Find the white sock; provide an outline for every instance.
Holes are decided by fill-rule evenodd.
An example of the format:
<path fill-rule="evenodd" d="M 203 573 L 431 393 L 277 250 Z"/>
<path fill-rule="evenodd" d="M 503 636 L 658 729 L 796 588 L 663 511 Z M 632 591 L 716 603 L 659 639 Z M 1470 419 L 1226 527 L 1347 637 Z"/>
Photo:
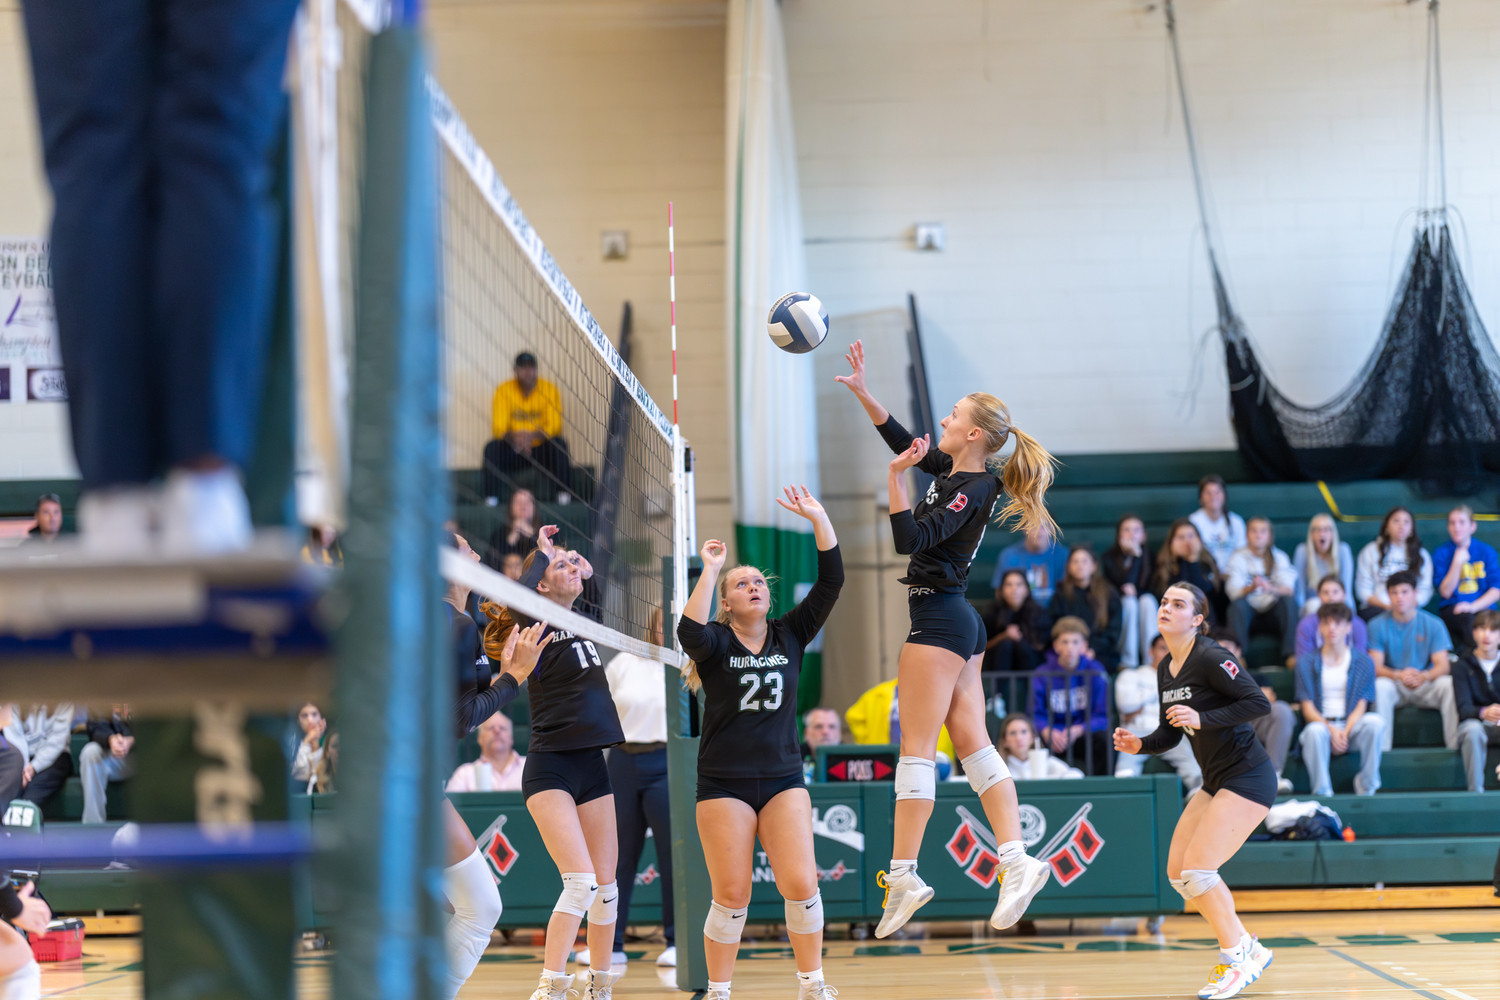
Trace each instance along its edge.
<path fill-rule="evenodd" d="M 1221 949 L 1220 954 L 1226 964 L 1231 964 L 1244 961 L 1249 955 L 1252 943 L 1250 936 L 1247 932 L 1241 938 L 1237 945 L 1232 949 Z"/>
<path fill-rule="evenodd" d="M 711 991 L 720 990 L 728 993 L 732 982 L 728 980 L 721 982 L 717 982 L 710 980 L 708 983 L 708 989 Z"/>
<path fill-rule="evenodd" d="M 611 970 L 598 968 L 591 965 L 589 971 L 590 977 L 593 978 L 603 979 L 608 977 Z"/>
<path fill-rule="evenodd" d="M 0 978 L 0 1000 L 39 1000 L 41 993 L 40 966 L 32 959 L 25 965 L 4 978 Z"/>
<path fill-rule="evenodd" d="M 810 984 L 824 982 L 824 974 L 822 968 L 810 972 L 804 973 L 799 971 L 796 976 L 800 984 Z"/>
<path fill-rule="evenodd" d="M 1003 866 L 1019 860 L 1025 853 L 1025 846 L 1023 841 L 1015 840 L 1000 844 L 997 851 L 998 858 Z"/>
<path fill-rule="evenodd" d="M 567 974 L 564 972 L 544 969 L 544 976 L 551 978 L 562 977 Z"/>
<path fill-rule="evenodd" d="M 444 891 L 454 911 L 447 924 L 444 934 L 448 960 L 447 979 L 442 995 L 445 1000 L 451 1000 L 473 972 L 490 942 L 492 932 L 502 912 L 500 894 L 484 858 L 477 847 L 468 857 L 456 864 L 444 869 Z"/>
<path fill-rule="evenodd" d="M 903 876 L 908 873 L 915 873 L 918 863 L 916 859 L 892 859 L 888 873 L 888 876 L 894 878 Z"/>

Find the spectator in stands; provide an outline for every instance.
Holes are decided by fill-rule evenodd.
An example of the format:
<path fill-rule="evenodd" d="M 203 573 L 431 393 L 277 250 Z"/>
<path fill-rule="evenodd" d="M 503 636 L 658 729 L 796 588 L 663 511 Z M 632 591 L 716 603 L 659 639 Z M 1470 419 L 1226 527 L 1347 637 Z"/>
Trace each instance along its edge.
<path fill-rule="evenodd" d="M 1346 604 L 1339 602 L 1323 603 L 1316 616 L 1322 640 L 1321 648 L 1298 657 L 1296 668 L 1296 697 L 1306 724 L 1299 741 L 1304 764 L 1309 772 L 1312 794 L 1325 797 L 1333 794 L 1329 769 L 1330 755 L 1342 755 L 1352 749 L 1360 753 L 1360 770 L 1353 781 L 1356 795 L 1374 795 L 1381 785 L 1380 764 L 1384 719 L 1372 710 L 1375 698 L 1375 668 L 1366 652 L 1349 646 L 1348 641 L 1355 616 Z"/>
<path fill-rule="evenodd" d="M 1457 749 L 1458 718 L 1450 660 L 1452 645 L 1446 626 L 1436 616 L 1419 609 L 1418 592 L 1419 577 L 1410 570 L 1400 570 L 1390 575 L 1384 586 L 1392 608 L 1369 622 L 1369 651 L 1376 668 L 1376 710 L 1384 720 L 1383 750 L 1392 748 L 1395 708 L 1409 704 L 1441 712 L 1445 747 Z"/>
<path fill-rule="evenodd" d="M 1283 661 L 1293 655 L 1295 625 L 1298 618 L 1298 609 L 1294 599 L 1296 575 L 1291 562 L 1283 551 L 1275 547 L 1273 527 L 1269 519 L 1255 516 L 1247 523 L 1247 544 L 1231 556 L 1224 589 L 1229 600 L 1229 624 L 1241 649 L 1248 649 L 1251 629 L 1256 621 L 1268 622 L 1280 646 L 1280 657 Z"/>
<path fill-rule="evenodd" d="M 1200 479 L 1199 488 L 1200 508 L 1188 517 L 1197 529 L 1203 545 L 1207 549 L 1221 572 L 1225 570 L 1233 553 L 1246 546 L 1246 524 L 1240 516 L 1227 510 L 1227 493 L 1224 479 L 1215 473 Z"/>
<path fill-rule="evenodd" d="M 1328 513 L 1319 513 L 1310 520 L 1306 540 L 1297 546 L 1292 561 L 1296 576 L 1294 599 L 1297 603 L 1299 616 L 1313 616 L 1323 602 L 1318 592 L 1324 578 L 1331 575 L 1338 578 L 1346 600 L 1353 610 L 1353 586 L 1355 562 L 1348 544 L 1340 540 L 1336 523 Z"/>
<path fill-rule="evenodd" d="M 1148 653 L 1149 662 L 1139 666 L 1121 668 L 1114 681 L 1116 707 L 1119 714 L 1119 725 L 1137 736 L 1145 736 L 1156 731 L 1160 722 L 1160 707 L 1157 663 L 1168 654 L 1165 639 L 1157 634 Z M 1174 768 L 1183 785 L 1185 794 L 1189 796 L 1202 785 L 1202 772 L 1195 758 L 1189 741 L 1183 740 L 1160 757 Z M 1140 777 L 1149 755 L 1117 753 L 1114 774 L 1118 777 Z"/>
<path fill-rule="evenodd" d="M 301 732 L 291 768 L 291 778 L 302 785 L 306 791 L 311 791 L 316 780 L 316 773 L 324 752 L 323 742 L 327 729 L 327 723 L 318 706 L 310 702 L 303 705 L 298 714 L 298 725 Z"/>
<path fill-rule="evenodd" d="M 1474 615 L 1470 652 L 1460 658 L 1453 672 L 1455 701 L 1460 719 L 1458 735 L 1469 791 L 1483 791 L 1487 747 L 1500 745 L 1500 676 L 1495 668 L 1500 661 L 1500 611 L 1485 608 Z"/>
<path fill-rule="evenodd" d="M 1050 601 L 1056 585 L 1065 573 L 1068 556 L 1067 550 L 1056 543 L 1046 525 L 1040 525 L 1027 533 L 1023 542 L 1015 543 L 1001 550 L 990 584 L 992 589 L 999 589 L 1003 574 L 1009 569 L 1020 569 L 1024 572 L 1034 598 L 1044 606 Z"/>
<path fill-rule="evenodd" d="M 566 441 L 562 438 L 563 416 L 560 394 L 554 383 L 539 378 L 537 358 L 529 352 L 521 352 L 515 359 L 513 379 L 498 385 L 492 400 L 492 439 L 485 447 L 482 486 L 487 504 L 498 505 L 502 479 L 529 467 L 537 468 L 547 474 L 556 485 L 558 503 L 569 503 L 568 491 L 571 474 L 571 462 Z"/>
<path fill-rule="evenodd" d="M 506 522 L 497 527 L 490 535 L 485 556 L 485 564 L 498 570 L 503 568 L 505 556 L 516 555 L 523 559 L 536 547 L 535 498 L 530 490 L 518 488 L 510 496 Z"/>
<path fill-rule="evenodd" d="M 134 774 L 134 760 L 131 754 L 134 738 L 129 720 L 129 705 L 114 704 L 108 718 L 90 719 L 86 725 L 90 741 L 83 749 L 80 756 L 79 769 L 83 787 L 84 806 L 82 819 L 83 823 L 102 823 L 106 821 L 106 796 L 108 783 L 125 781 Z"/>
<path fill-rule="evenodd" d="M 1033 597 L 1025 572 L 1017 567 L 1005 571 L 991 607 L 982 617 L 988 639 L 982 669 L 986 671 L 1027 671 L 1035 668 L 1043 659 L 1050 640 L 1051 618 Z"/>
<path fill-rule="evenodd" d="M 1151 555 L 1146 546 L 1146 532 L 1142 519 L 1134 514 L 1126 514 L 1117 521 L 1114 545 L 1103 554 L 1101 568 L 1103 575 L 1121 596 L 1121 627 L 1120 662 L 1130 668 L 1149 660 L 1151 641 L 1156 633 L 1156 616 L 1159 605 L 1150 588 L 1153 566 Z"/>
<path fill-rule="evenodd" d="M 1292 782 L 1283 776 L 1286 761 L 1289 754 L 1296 719 L 1291 707 L 1286 703 L 1280 701 L 1274 689 L 1262 683 L 1260 687 L 1270 706 L 1270 712 L 1251 720 L 1252 729 L 1271 759 L 1278 779 L 1278 792 L 1287 793 L 1292 791 Z M 1211 638 L 1233 654 L 1242 664 L 1246 658 L 1233 631 L 1217 627 L 1209 633 Z"/>
<path fill-rule="evenodd" d="M 300 558 L 304 563 L 328 567 L 343 568 L 343 557 L 336 529 L 328 525 L 318 525 L 308 528 L 308 537 L 300 552 Z"/>
<path fill-rule="evenodd" d="M 23 545 L 45 545 L 55 541 L 60 537 L 63 521 L 63 514 L 60 497 L 56 494 L 42 494 L 37 501 L 35 509 L 36 523 L 23 540 Z"/>
<path fill-rule="evenodd" d="M 817 707 L 810 710 L 803 715 L 803 743 L 810 750 L 819 746 L 838 745 L 842 742 L 842 722 L 837 712 L 833 709 L 825 707 Z"/>
<path fill-rule="evenodd" d="M 876 685 L 866 691 L 844 714 L 854 744 L 901 744 L 901 734 L 899 716 L 899 681 L 894 679 Z M 940 730 L 937 749 L 951 761 L 957 758 L 949 733 L 944 725 Z"/>
<path fill-rule="evenodd" d="M 1111 773 L 1109 758 L 1108 683 L 1105 667 L 1087 655 L 1090 633 L 1087 623 L 1077 616 L 1065 616 L 1056 621 L 1052 629 L 1053 647 L 1034 679 L 1035 724 L 1044 744 L 1053 754 L 1064 755 L 1073 763 L 1084 762 L 1088 773 L 1101 777 Z"/>
<path fill-rule="evenodd" d="M 524 557 L 517 553 L 507 553 L 502 559 L 499 569 L 502 574 L 510 579 L 519 581 L 523 575 Z"/>
<path fill-rule="evenodd" d="M 1002 719 L 998 749 L 1013 778 L 1017 780 L 1084 778 L 1084 772 L 1053 755 L 1037 741 L 1031 720 L 1025 714 L 1013 713 Z"/>
<path fill-rule="evenodd" d="M 24 748 L 16 745 L 6 733 L 15 725 L 15 708 L 9 704 L 0 704 L 0 809 L 19 796 L 22 789 L 26 760 Z"/>
<path fill-rule="evenodd" d="M 1208 597 L 1210 606 L 1210 623 L 1216 622 L 1219 608 L 1223 601 L 1222 578 L 1213 557 L 1204 546 L 1197 528 L 1187 517 L 1173 522 L 1169 528 L 1166 539 L 1157 555 L 1151 591 L 1159 602 L 1167 589 L 1180 582 L 1193 583 Z"/>
<path fill-rule="evenodd" d="M 1323 639 L 1319 628 L 1317 613 L 1312 613 L 1304 616 L 1299 622 L 1295 633 L 1293 658 L 1288 665 L 1295 668 L 1297 659 L 1322 647 Z M 1337 576 L 1329 575 L 1319 581 L 1316 593 L 1320 608 L 1331 603 L 1349 604 L 1344 584 Z M 1353 619 L 1348 642 L 1350 647 L 1361 652 L 1367 652 L 1369 648 L 1367 625 L 1357 614 Z"/>
<path fill-rule="evenodd" d="M 1433 567 L 1430 554 L 1421 546 L 1411 511 L 1398 505 L 1385 516 L 1377 539 L 1367 544 L 1360 552 L 1356 563 L 1355 594 L 1358 601 L 1358 613 L 1368 621 L 1392 608 L 1387 591 L 1389 578 L 1397 572 L 1410 571 L 1415 576 L 1414 593 L 1417 607 L 1424 607 L 1433 597 Z"/>
<path fill-rule="evenodd" d="M 1493 607 L 1500 596 L 1500 556 L 1493 547 L 1474 537 L 1477 526 L 1470 506 L 1460 505 L 1450 511 L 1447 520 L 1449 540 L 1432 553 L 1434 579 L 1440 600 L 1438 613 L 1448 628 L 1456 651 L 1464 651 L 1471 647 L 1474 613 Z"/>
<path fill-rule="evenodd" d="M 514 751 L 514 726 L 512 720 L 502 712 L 496 712 L 483 722 L 476 731 L 476 738 L 480 751 L 480 759 L 457 766 L 446 786 L 446 792 L 518 791 L 522 786 L 522 777 L 526 757 Z"/>
<path fill-rule="evenodd" d="M 1058 584 L 1050 603 L 1049 613 L 1055 621 L 1071 616 L 1081 619 L 1088 627 L 1092 640 L 1086 656 L 1112 670 L 1118 665 L 1122 614 L 1120 596 L 1098 570 L 1098 563 L 1092 551 L 1086 546 L 1073 546 L 1069 556 L 1065 574 Z"/>
<path fill-rule="evenodd" d="M 74 705 L 63 702 L 54 708 L 44 705 L 33 705 L 23 713 L 19 706 L 11 706 L 12 721 L 2 726 L 4 740 L 17 750 L 22 763 L 19 795 L 11 795 L 41 805 L 61 789 L 73 771 L 69 744 L 74 714 Z M 0 808 L 10 799 L 4 798 L 6 783 L 0 778 Z"/>

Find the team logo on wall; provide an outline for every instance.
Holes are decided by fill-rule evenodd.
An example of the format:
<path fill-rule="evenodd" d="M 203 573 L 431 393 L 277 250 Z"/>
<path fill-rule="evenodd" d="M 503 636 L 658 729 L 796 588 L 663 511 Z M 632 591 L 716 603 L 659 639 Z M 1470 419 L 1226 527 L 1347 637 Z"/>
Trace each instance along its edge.
<path fill-rule="evenodd" d="M 639 872 L 635 876 L 635 884 L 638 886 L 646 886 L 651 884 L 661 877 L 654 863 L 647 866 L 647 868 Z"/>
<path fill-rule="evenodd" d="M 1047 825 L 1045 817 L 1039 808 L 1029 804 L 1020 804 L 1019 809 L 1019 818 L 1023 844 L 1028 849 L 1041 841 L 1046 834 Z"/>
<path fill-rule="evenodd" d="M 509 872 L 520 854 L 502 831 L 508 816 L 501 814 L 489 828 L 479 837 L 479 842 L 484 844 L 483 852 L 489 863 L 496 881 Z"/>
<path fill-rule="evenodd" d="M 827 881 L 840 881 L 845 875 L 856 874 L 859 870 L 846 867 L 841 858 L 831 869 L 824 869 L 815 865 L 817 877 L 820 882 Z"/>
<path fill-rule="evenodd" d="M 1080 877 L 1097 857 L 1105 842 L 1086 817 L 1092 808 L 1092 803 L 1085 803 L 1062 828 L 1035 854 L 1052 867 L 1054 874 L 1061 885 L 1066 886 Z"/>
<path fill-rule="evenodd" d="M 966 875 L 984 888 L 992 888 L 999 873 L 998 842 L 985 823 L 963 806 L 956 806 L 955 810 L 961 820 L 946 846 L 947 851 L 959 867 L 964 869 Z"/>
<path fill-rule="evenodd" d="M 812 827 L 815 835 L 836 841 L 863 853 L 865 844 L 865 835 L 858 831 L 858 815 L 850 806 L 843 804 L 835 804 L 827 809 L 820 817 L 820 811 L 814 807 L 812 815 Z"/>

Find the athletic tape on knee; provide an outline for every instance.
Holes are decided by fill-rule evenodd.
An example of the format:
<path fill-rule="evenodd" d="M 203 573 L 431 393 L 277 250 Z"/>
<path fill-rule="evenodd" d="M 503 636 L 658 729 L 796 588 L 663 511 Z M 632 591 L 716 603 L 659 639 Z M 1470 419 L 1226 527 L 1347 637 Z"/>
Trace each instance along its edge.
<path fill-rule="evenodd" d="M 587 916 L 589 924 L 604 925 L 613 924 L 617 920 L 618 901 L 619 895 L 617 882 L 599 885 L 596 898 L 588 910 Z"/>
<path fill-rule="evenodd" d="M 704 924 L 704 933 L 707 938 L 717 943 L 729 945 L 738 944 L 743 932 L 748 907 L 732 909 L 723 906 L 716 901 L 712 901 L 710 911 Z"/>
<path fill-rule="evenodd" d="M 897 800 L 916 799 L 935 800 L 935 765 L 933 761 L 918 757 L 901 756 L 898 760 L 894 783 Z"/>
<path fill-rule="evenodd" d="M 996 748 L 992 746 L 987 746 L 982 749 L 960 760 L 967 778 L 976 795 L 982 795 L 993 786 L 1012 777 Z"/>
<path fill-rule="evenodd" d="M 562 873 L 564 888 L 554 908 L 554 912 L 564 912 L 580 917 L 586 916 L 596 897 L 598 890 L 598 886 L 593 873 Z"/>
<path fill-rule="evenodd" d="M 822 930 L 824 925 L 824 909 L 820 892 L 810 899 L 796 901 L 785 900 L 785 923 L 789 933 L 810 934 Z"/>
<path fill-rule="evenodd" d="M 1186 900 L 1190 900 L 1213 889 L 1221 880 L 1217 870 L 1195 870 L 1183 869 L 1181 879 L 1169 879 L 1170 884 Z"/>

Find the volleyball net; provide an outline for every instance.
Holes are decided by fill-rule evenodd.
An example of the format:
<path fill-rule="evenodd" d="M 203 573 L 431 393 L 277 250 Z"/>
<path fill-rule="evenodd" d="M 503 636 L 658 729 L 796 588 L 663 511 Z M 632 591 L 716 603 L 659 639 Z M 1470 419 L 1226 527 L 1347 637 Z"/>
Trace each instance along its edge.
<path fill-rule="evenodd" d="M 677 653 L 644 641 L 668 593 L 685 600 L 685 517 L 684 451 L 672 420 L 658 407 L 629 367 L 629 308 L 624 302 L 616 338 L 608 336 L 547 249 L 439 82 L 429 78 L 428 91 L 438 159 L 444 452 L 450 473 L 455 526 L 484 561 L 478 565 L 444 556 L 444 576 L 492 599 L 612 648 L 676 663 Z M 340 428 L 348 378 L 337 369 L 353 349 L 365 119 L 365 56 L 371 35 L 383 25 L 383 11 L 369 0 L 313 0 L 298 25 L 298 169 L 308 196 L 299 199 L 299 247 L 315 249 L 316 272 L 301 275 L 303 330 L 317 335 L 303 354 L 306 409 L 311 410 L 299 455 L 303 508 L 323 509 L 335 524 L 342 492 L 338 470 L 347 465 L 347 433 Z M 529 512 L 531 529 L 558 524 L 557 545 L 585 556 L 594 572 L 581 603 L 604 620 L 568 614 L 512 581 L 529 541 L 511 528 Z M 534 363 L 536 383 L 515 380 L 527 374 L 517 359 Z M 326 373 L 307 361 L 309 353 L 326 358 Z M 671 590 L 673 567 L 682 580 Z"/>

